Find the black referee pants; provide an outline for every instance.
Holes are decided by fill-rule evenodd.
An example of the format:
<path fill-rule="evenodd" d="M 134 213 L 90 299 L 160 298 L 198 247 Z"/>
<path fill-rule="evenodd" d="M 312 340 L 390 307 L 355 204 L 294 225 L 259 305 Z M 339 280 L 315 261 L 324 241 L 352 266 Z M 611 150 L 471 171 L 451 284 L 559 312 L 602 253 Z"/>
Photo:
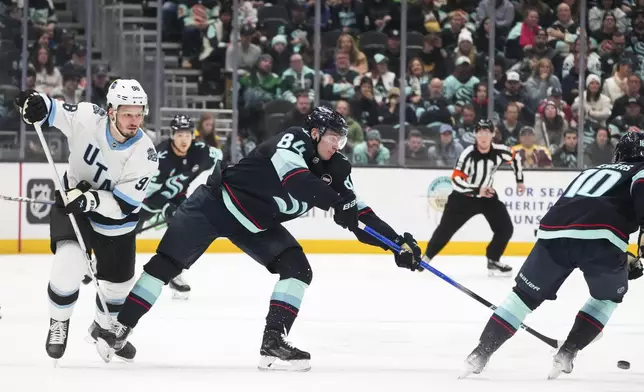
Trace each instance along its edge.
<path fill-rule="evenodd" d="M 493 232 L 493 237 L 486 250 L 487 258 L 496 261 L 500 259 L 513 233 L 513 225 L 504 203 L 499 200 L 497 196 L 490 198 L 469 197 L 454 191 L 449 196 L 439 225 L 434 232 L 425 253 L 431 259 L 439 253 L 459 229 L 470 219 L 476 215 L 483 214 Z"/>

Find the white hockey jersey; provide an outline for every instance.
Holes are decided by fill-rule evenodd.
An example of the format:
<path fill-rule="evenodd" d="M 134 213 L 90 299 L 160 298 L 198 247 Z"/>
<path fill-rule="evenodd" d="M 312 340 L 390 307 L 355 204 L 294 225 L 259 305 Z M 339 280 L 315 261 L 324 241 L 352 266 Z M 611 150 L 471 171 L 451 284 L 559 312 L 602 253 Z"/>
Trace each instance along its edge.
<path fill-rule="evenodd" d="M 138 213 L 146 194 L 146 189 L 158 167 L 158 156 L 151 140 L 140 128 L 135 136 L 123 143 L 118 143 L 110 133 L 107 113 L 100 107 L 91 103 L 83 102 L 77 105 L 72 105 L 51 99 L 42 93 L 49 110 L 49 115 L 43 122 L 60 130 L 67 137 L 70 151 L 68 168 L 64 176 L 65 188 L 73 188 L 82 180 L 87 181 L 98 192 L 100 203 L 96 209 L 87 213 L 91 226 L 95 232 L 108 236 L 119 236 L 133 231 L 138 221 Z"/>

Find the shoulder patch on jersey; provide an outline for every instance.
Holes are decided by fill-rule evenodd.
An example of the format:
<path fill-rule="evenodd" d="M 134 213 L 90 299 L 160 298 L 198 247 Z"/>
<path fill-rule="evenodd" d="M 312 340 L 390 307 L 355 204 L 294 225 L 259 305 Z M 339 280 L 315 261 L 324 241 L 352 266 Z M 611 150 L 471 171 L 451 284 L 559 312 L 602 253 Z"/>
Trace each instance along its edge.
<path fill-rule="evenodd" d="M 154 148 L 149 148 L 147 151 L 148 157 L 147 159 L 153 162 L 157 162 L 158 160 L 158 156 Z"/>
<path fill-rule="evenodd" d="M 93 104 L 93 112 L 94 114 L 102 117 L 107 115 L 107 113 L 104 109 L 99 106 L 95 104 Z"/>
<path fill-rule="evenodd" d="M 332 181 L 333 180 L 331 175 L 327 173 L 324 173 L 321 177 L 321 178 L 327 185 L 331 185 Z"/>

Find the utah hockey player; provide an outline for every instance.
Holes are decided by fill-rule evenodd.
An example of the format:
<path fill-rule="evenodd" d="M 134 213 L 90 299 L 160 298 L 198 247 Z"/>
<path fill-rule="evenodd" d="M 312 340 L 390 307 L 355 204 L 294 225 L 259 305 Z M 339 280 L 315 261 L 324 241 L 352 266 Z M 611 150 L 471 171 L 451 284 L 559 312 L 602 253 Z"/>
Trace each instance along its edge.
<path fill-rule="evenodd" d="M 144 225 L 150 226 L 157 223 L 144 223 L 154 217 L 169 222 L 179 205 L 186 200 L 186 193 L 191 183 L 204 171 L 213 169 L 216 163 L 221 161 L 223 156 L 221 150 L 209 146 L 202 142 L 194 142 L 195 136 L 195 127 L 193 122 L 187 115 L 176 115 L 171 123 L 171 139 L 164 141 L 156 146 L 159 162 L 159 168 L 148 188 L 146 198 L 143 202 L 137 231 L 143 229 Z M 186 282 L 182 273 L 168 283 L 173 292 L 173 298 L 180 299 L 187 299 L 191 288 Z M 219 166 L 216 170 L 220 170 Z"/>
<path fill-rule="evenodd" d="M 286 362 L 285 370 L 310 370 L 310 354 L 293 346 L 285 340 L 298 313 L 304 294 L 312 279 L 311 267 L 301 247 L 293 236 L 282 226 L 282 222 L 292 220 L 316 206 L 324 211 L 334 208 L 334 219 L 337 224 L 352 231 L 360 241 L 377 246 L 383 246 L 357 227 L 359 220 L 372 227 L 404 248 L 404 252 L 394 254 L 396 265 L 413 270 L 419 269 L 420 249 L 411 234 L 399 235 L 355 196 L 350 175 L 352 165 L 339 151 L 345 145 L 347 138 L 347 123 L 340 114 L 325 107 L 317 107 L 309 114 L 304 128 L 292 127 L 265 141 L 236 165 L 226 168 L 221 175 L 215 170 L 205 185 L 200 186 L 179 208 L 161 241 L 156 254 L 144 267 L 144 271 L 126 300 L 118 318 L 119 328 L 116 332 L 102 331 L 97 349 L 104 360 L 109 361 L 112 349 L 120 349 L 142 316 L 149 311 L 159 296 L 164 285 L 195 262 L 216 238 L 225 237 L 279 278 L 271 297 L 260 353 L 261 357 L 259 368 L 266 371 L 281 367 L 277 360 Z"/>
<path fill-rule="evenodd" d="M 573 270 L 578 267 L 583 273 L 591 296 L 578 313 L 571 330 L 565 342 L 555 355 L 549 378 L 556 378 L 562 373 L 571 373 L 576 355 L 597 337 L 628 290 L 628 280 L 642 277 L 642 263 L 638 257 L 628 257 L 626 251 L 630 234 L 640 229 L 639 246 L 639 258 L 644 252 L 644 134 L 631 131 L 622 137 L 615 149 L 613 163 L 585 170 L 573 180 L 556 203 L 541 220 L 535 245 L 516 278 L 516 285 L 510 294 L 489 320 L 474 351 L 467 357 L 463 376 L 473 373 L 478 374 L 484 369 L 492 354 L 517 331 L 524 319 L 545 300 L 555 300 L 557 291 Z"/>
<path fill-rule="evenodd" d="M 119 311 L 134 282 L 135 252 L 135 237 L 134 230 L 138 220 L 138 213 L 148 185 L 157 168 L 157 156 L 152 140 L 139 128 L 148 110 L 146 93 L 136 80 L 116 80 L 110 86 L 107 96 L 108 108 L 107 112 L 96 105 L 84 102 L 77 105 L 66 104 L 32 90 L 22 91 L 16 101 L 26 124 L 44 123 L 61 131 L 69 139 L 69 166 L 64 176 L 68 205 L 63 205 L 60 194 L 50 216 L 50 240 L 54 259 L 48 287 L 50 321 L 45 350 L 51 358 L 62 358 L 66 348 L 69 331 L 69 321 L 79 294 L 79 287 L 88 266 L 67 214 L 75 214 L 87 250 L 96 254 L 96 275 L 109 309 L 103 309 L 97 296 L 95 321 L 89 328 L 90 335 L 95 339 L 99 332 L 112 327 L 111 320 Z M 132 360 L 136 350 L 129 344 L 120 348 L 116 355 L 126 360 Z"/>

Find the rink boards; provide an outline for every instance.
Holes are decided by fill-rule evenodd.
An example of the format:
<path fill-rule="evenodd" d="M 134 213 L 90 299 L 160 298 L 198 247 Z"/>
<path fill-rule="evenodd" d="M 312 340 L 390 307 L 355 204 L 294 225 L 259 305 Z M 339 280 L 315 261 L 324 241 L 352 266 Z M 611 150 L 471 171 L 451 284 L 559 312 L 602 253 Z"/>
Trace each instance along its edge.
<path fill-rule="evenodd" d="M 398 232 L 411 232 L 422 244 L 423 248 L 440 220 L 446 199 L 451 191 L 451 170 L 380 168 L 354 168 L 352 178 L 358 197 L 366 203 Z M 577 173 L 570 171 L 529 171 L 525 173 L 526 194 L 517 195 L 513 173 L 507 169 L 496 173 L 494 186 L 501 200 L 505 202 L 515 226 L 513 237 L 506 251 L 507 255 L 527 255 L 535 241 L 534 232 L 541 218 L 562 193 L 565 188 Z M 48 216 L 50 209 L 48 205 L 0 201 L 0 253 L 49 253 L 49 237 Z M 334 224 L 331 213 L 315 209 L 285 225 L 309 253 L 382 253 L 381 249 L 359 243 L 351 233 Z M 47 164 L 31 163 L 2 163 L 0 167 L 2 178 L 0 185 L 0 194 L 6 196 L 19 196 L 52 200 L 54 189 L 53 172 Z M 483 255 L 492 233 L 483 217 L 479 216 L 469 221 L 454 237 L 442 253 L 456 255 Z M 136 249 L 140 252 L 153 252 L 163 233 L 163 229 L 154 229 L 138 236 Z M 209 252 L 240 252 L 229 240 L 219 239 L 209 248 Z M 62 164 L 57 166 L 60 174 L 64 172 L 66 165 Z M 344 181 L 344 179 L 331 179 L 331 181 Z M 205 182 L 205 175 L 198 180 Z"/>

